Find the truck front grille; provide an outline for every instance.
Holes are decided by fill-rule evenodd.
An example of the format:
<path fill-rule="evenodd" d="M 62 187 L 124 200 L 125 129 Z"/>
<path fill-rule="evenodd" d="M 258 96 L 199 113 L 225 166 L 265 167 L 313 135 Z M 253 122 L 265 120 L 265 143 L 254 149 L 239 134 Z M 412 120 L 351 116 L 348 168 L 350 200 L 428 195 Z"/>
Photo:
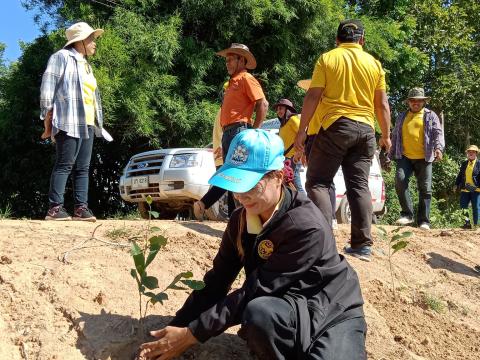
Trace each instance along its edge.
<path fill-rule="evenodd" d="M 133 159 L 129 162 L 128 167 L 126 171 L 126 177 L 128 178 L 137 176 L 157 174 L 159 173 L 163 163 L 165 155 L 161 154 L 153 154 L 140 157 Z"/>

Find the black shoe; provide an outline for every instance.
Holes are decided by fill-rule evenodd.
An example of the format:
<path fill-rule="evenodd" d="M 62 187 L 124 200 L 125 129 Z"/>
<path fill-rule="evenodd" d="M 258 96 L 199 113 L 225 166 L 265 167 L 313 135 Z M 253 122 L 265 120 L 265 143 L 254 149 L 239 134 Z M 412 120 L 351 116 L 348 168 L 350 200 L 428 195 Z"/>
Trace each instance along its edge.
<path fill-rule="evenodd" d="M 472 229 L 472 226 L 470 222 L 466 222 L 462 227 L 464 229 Z"/>
<path fill-rule="evenodd" d="M 71 216 L 68 213 L 63 207 L 62 205 L 58 205 L 54 206 L 49 209 L 45 218 L 45 220 L 63 221 L 67 221 L 72 220 Z"/>
<path fill-rule="evenodd" d="M 74 215 L 73 220 L 95 222 L 96 218 L 87 206 L 83 205 L 82 206 L 76 207 L 74 211 Z"/>

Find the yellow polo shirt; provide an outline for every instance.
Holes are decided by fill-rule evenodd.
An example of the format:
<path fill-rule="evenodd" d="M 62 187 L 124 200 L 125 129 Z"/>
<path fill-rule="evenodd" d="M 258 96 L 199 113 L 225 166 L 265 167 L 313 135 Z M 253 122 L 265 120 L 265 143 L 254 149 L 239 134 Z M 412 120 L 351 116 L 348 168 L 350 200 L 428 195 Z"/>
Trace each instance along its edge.
<path fill-rule="evenodd" d="M 472 161 L 468 161 L 468 163 L 465 172 L 465 179 L 466 179 L 465 183 L 468 184 L 475 186 L 473 179 L 473 170 L 475 166 L 477 159 L 476 159 Z M 469 192 L 468 190 L 464 189 L 461 190 L 464 192 Z M 476 192 L 480 192 L 480 189 L 477 189 Z"/>
<path fill-rule="evenodd" d="M 289 119 L 285 125 L 279 129 L 279 135 L 282 139 L 284 143 L 284 150 L 286 151 L 294 142 L 299 129 L 300 121 L 299 117 L 296 115 L 292 115 Z M 295 152 L 294 146 L 289 151 L 284 157 L 290 158 L 294 156 Z"/>
<path fill-rule="evenodd" d="M 425 159 L 424 140 L 424 123 L 423 119 L 424 115 L 424 108 L 422 110 L 416 113 L 408 112 L 404 120 L 402 127 L 402 135 L 403 155 L 410 159 Z"/>
<path fill-rule="evenodd" d="M 310 88 L 324 88 L 323 95 L 321 100 L 310 123 L 311 133 L 317 133 L 321 126 L 326 129 L 339 118 L 344 116 L 350 119 L 369 124 L 374 128 L 374 96 L 376 90 L 386 90 L 385 73 L 379 61 L 363 50 L 362 45 L 355 43 L 341 43 L 338 47 L 320 56 L 315 67 Z"/>
<path fill-rule="evenodd" d="M 86 123 L 88 125 L 95 125 L 95 91 L 97 87 L 97 82 L 94 76 L 91 68 L 89 64 L 84 60 L 77 60 L 78 62 L 79 70 L 82 71 L 82 76 L 81 74 L 82 81 L 83 103 L 85 111 Z"/>

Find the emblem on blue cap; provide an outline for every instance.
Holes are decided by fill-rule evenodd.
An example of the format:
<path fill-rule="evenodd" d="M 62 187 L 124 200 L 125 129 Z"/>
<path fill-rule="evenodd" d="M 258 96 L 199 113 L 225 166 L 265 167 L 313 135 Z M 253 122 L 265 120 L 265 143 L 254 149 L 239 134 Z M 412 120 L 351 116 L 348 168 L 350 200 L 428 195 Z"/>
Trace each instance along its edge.
<path fill-rule="evenodd" d="M 244 144 L 240 144 L 235 148 L 230 160 L 232 164 L 239 165 L 243 164 L 247 161 L 248 157 L 248 153 L 247 149 Z"/>

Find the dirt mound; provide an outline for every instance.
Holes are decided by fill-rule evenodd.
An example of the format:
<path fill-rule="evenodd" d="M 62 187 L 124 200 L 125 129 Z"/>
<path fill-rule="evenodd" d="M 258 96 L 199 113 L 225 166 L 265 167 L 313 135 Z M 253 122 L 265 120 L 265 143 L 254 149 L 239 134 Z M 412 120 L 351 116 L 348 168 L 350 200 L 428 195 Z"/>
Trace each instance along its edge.
<path fill-rule="evenodd" d="M 129 254 L 128 241 L 141 235 L 146 223 L 142 221 L 101 221 L 94 224 L 71 222 L 63 223 L 3 220 L 0 224 L 0 359 L 132 359 L 141 340 L 138 318 L 138 300 L 135 281 L 129 276 L 133 263 Z M 396 299 L 393 295 L 387 243 L 377 240 L 374 247 L 374 262 L 368 263 L 348 258 L 361 278 L 368 326 L 367 348 L 370 359 L 479 359 L 480 354 L 480 275 L 473 268 L 480 263 L 480 231 L 455 230 L 423 232 L 415 230 L 407 248 L 393 256 Z M 216 253 L 225 223 L 156 221 L 155 226 L 159 226 L 168 238 L 168 243 L 154 261 L 149 272 L 158 278 L 162 289 L 178 272 L 191 271 L 198 280 L 209 268 Z M 252 359 L 242 340 L 236 334 L 239 328 L 232 328 L 226 333 L 190 350 L 182 359 Z M 168 301 L 151 308 L 144 325 L 149 329 L 161 327 L 168 322 L 188 295 L 188 291 L 170 291 Z M 338 248 L 342 248 L 348 238 L 349 228 L 341 227 L 336 233 Z M 101 223 L 94 236 L 102 241 L 90 240 L 93 229 Z M 240 286 L 243 279 L 241 275 L 234 286 Z"/>

